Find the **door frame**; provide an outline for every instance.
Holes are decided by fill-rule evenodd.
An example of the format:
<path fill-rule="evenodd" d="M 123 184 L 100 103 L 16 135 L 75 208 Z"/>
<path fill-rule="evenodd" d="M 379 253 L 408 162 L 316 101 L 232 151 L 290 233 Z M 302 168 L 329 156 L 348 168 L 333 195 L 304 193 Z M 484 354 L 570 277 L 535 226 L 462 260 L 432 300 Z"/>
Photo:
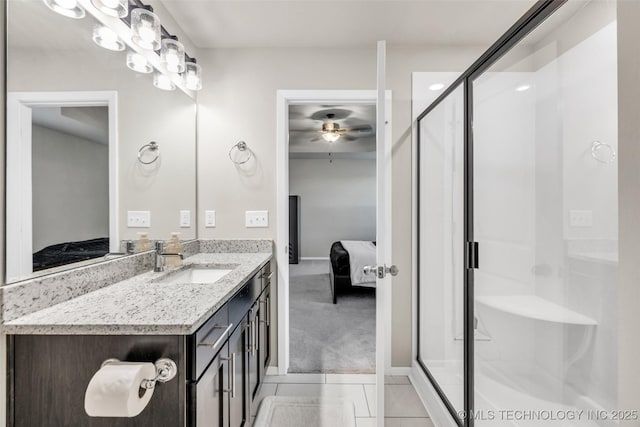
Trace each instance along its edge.
<path fill-rule="evenodd" d="M 277 322 L 278 326 L 277 335 L 277 349 L 278 359 L 277 374 L 286 376 L 289 366 L 289 280 L 288 249 L 289 211 L 288 207 L 289 193 L 289 122 L 288 109 L 289 105 L 312 104 L 364 104 L 376 104 L 377 90 L 277 90 L 277 134 L 276 139 L 277 147 L 276 154 L 277 188 L 276 193 L 277 233 L 275 245 L 275 256 L 278 267 L 277 282 Z M 387 89 L 385 99 L 386 122 L 385 137 L 390 142 L 392 137 L 391 114 L 392 92 Z M 391 334 L 388 333 L 385 340 L 385 374 L 391 374 Z M 391 332 L 391 299 L 387 298 L 383 305 L 383 317 L 385 321 L 385 329 Z M 385 220 L 385 227 L 387 231 L 387 240 L 391 242 L 392 219 L 389 214 Z M 391 190 L 391 165 L 387 165 L 387 188 Z M 376 154 L 377 161 L 383 160 L 384 153 L 377 149 Z"/>
<path fill-rule="evenodd" d="M 32 156 L 32 119 L 31 108 L 36 107 L 81 107 L 106 106 L 108 111 L 109 205 L 109 242 L 110 252 L 119 252 L 118 189 L 118 176 L 117 91 L 66 91 L 64 92 L 7 92 L 7 130 L 6 153 L 7 162 L 6 171 L 6 228 L 7 247 L 12 247 L 11 251 L 6 251 L 5 264 L 5 272 L 7 281 L 19 279 L 33 272 L 32 267 Z"/>

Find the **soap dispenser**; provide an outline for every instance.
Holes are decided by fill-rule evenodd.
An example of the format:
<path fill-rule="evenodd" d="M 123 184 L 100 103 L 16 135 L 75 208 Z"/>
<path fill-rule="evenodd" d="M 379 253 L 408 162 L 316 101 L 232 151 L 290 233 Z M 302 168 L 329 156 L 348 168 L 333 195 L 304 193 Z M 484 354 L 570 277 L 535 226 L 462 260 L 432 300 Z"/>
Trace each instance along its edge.
<path fill-rule="evenodd" d="M 151 243 L 148 237 L 148 233 L 146 232 L 145 232 L 136 233 L 139 235 L 139 238 L 137 246 L 137 251 L 135 252 L 141 252 L 150 251 L 151 249 Z"/>
<path fill-rule="evenodd" d="M 165 247 L 165 254 L 183 254 L 183 247 L 180 241 L 178 232 L 172 232 L 170 238 L 167 243 Z M 166 257 L 165 261 L 167 267 L 175 267 L 180 266 L 184 263 L 180 257 Z"/>

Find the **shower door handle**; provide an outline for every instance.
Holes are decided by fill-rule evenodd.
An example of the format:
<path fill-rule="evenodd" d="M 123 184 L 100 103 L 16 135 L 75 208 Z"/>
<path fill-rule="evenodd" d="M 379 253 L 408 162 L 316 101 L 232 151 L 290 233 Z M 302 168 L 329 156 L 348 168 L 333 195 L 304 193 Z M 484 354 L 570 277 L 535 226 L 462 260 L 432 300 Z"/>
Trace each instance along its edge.
<path fill-rule="evenodd" d="M 375 274 L 380 279 L 385 278 L 387 274 L 391 274 L 393 276 L 397 276 L 398 272 L 399 272 L 398 268 L 394 265 L 389 266 L 383 265 L 385 266 L 365 266 L 363 270 L 364 274 Z"/>

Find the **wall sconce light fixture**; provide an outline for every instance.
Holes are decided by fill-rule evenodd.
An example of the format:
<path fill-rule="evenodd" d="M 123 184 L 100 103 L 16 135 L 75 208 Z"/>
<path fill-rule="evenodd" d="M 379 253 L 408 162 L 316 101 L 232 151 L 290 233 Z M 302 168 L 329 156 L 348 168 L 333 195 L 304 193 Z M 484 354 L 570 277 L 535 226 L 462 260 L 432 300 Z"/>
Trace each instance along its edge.
<path fill-rule="evenodd" d="M 95 24 L 93 32 L 93 41 L 98 45 L 106 49 L 114 51 L 121 51 L 125 49 L 125 44 L 112 29 L 108 27 L 101 24 Z"/>
<path fill-rule="evenodd" d="M 77 0 L 43 0 L 45 5 L 55 12 L 64 16 L 71 18 L 79 19 L 85 17 L 85 11 L 83 7 L 79 5 Z"/>
<path fill-rule="evenodd" d="M 127 16 L 129 9 L 128 4 L 128 0 L 91 0 L 92 4 L 99 10 L 106 15 L 118 18 L 123 18 Z"/>

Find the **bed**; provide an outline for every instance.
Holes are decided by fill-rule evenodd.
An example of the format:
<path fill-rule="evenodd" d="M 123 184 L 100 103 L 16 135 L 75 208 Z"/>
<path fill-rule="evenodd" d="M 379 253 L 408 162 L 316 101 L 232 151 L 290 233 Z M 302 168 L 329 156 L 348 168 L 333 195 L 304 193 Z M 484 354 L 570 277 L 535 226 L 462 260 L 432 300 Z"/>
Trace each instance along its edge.
<path fill-rule="evenodd" d="M 109 238 L 105 237 L 83 241 L 67 242 L 48 246 L 33 254 L 33 272 L 67 264 L 91 259 L 101 257 L 109 253 Z"/>
<path fill-rule="evenodd" d="M 366 265 L 375 265 L 375 241 L 337 241 L 332 244 L 330 251 L 330 278 L 333 303 L 337 304 L 337 297 L 339 293 L 344 293 L 355 288 L 375 288 L 375 276 L 371 275 L 364 276 L 360 270 Z M 357 258 L 355 262 L 352 262 L 352 255 L 350 255 L 350 251 L 355 254 Z"/>

